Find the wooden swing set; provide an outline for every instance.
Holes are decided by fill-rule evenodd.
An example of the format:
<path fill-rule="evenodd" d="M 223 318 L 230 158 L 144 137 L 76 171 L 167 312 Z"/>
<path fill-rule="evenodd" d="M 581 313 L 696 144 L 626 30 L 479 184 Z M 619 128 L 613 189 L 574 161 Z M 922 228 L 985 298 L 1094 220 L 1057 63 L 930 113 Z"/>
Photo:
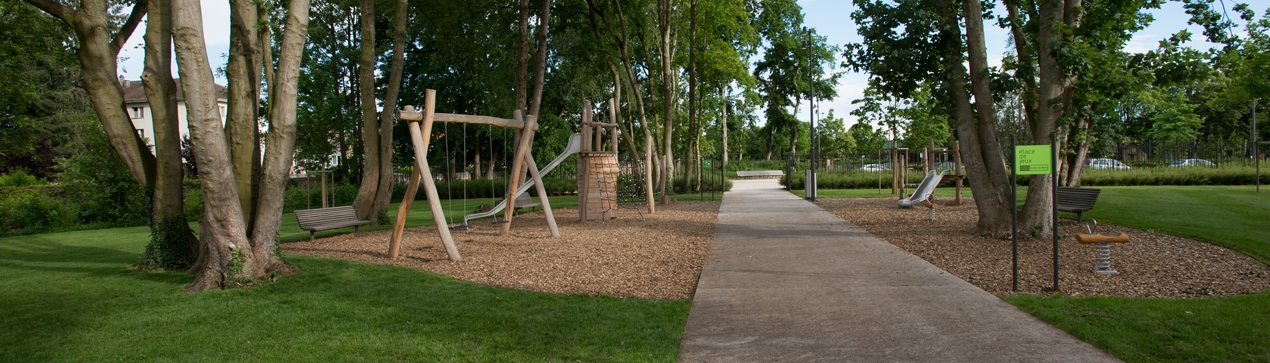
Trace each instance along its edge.
<path fill-rule="evenodd" d="M 439 113 L 435 112 L 435 90 L 427 89 L 425 96 L 425 104 L 421 112 L 408 105 L 397 113 L 398 120 L 409 121 L 409 128 L 415 159 L 415 164 L 404 196 L 399 208 L 388 252 L 389 258 L 394 260 L 398 255 L 406 220 L 421 180 L 423 185 L 436 228 L 450 260 L 459 261 L 461 257 L 452 237 L 439 198 L 434 179 L 427 161 L 428 149 L 433 122 L 446 122 L 470 124 L 481 124 L 514 129 L 516 142 L 510 172 L 504 218 L 501 222 L 502 226 L 501 235 L 507 235 L 510 231 L 511 220 L 515 209 L 515 195 L 524 178 L 525 173 L 522 168 L 526 168 L 533 179 L 552 237 L 561 237 L 538 168 L 530 152 L 534 135 L 538 127 L 535 114 L 522 117 L 522 110 L 514 111 L 512 120 L 487 116 Z"/>

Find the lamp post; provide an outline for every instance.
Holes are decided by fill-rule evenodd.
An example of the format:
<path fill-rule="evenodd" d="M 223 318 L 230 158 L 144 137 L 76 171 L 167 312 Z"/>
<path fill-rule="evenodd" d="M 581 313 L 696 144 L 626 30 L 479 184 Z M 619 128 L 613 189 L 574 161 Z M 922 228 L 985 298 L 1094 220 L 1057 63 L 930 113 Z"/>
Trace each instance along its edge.
<path fill-rule="evenodd" d="M 803 43 L 803 47 L 807 52 L 807 65 L 809 82 L 808 85 L 808 109 L 810 124 L 809 147 L 809 177 L 805 184 L 805 195 L 807 200 L 815 201 L 818 193 L 816 176 L 817 160 L 817 135 L 815 129 L 816 123 L 814 111 L 814 79 L 812 54 L 811 33 L 810 28 L 804 27 L 803 31 L 807 38 Z"/>

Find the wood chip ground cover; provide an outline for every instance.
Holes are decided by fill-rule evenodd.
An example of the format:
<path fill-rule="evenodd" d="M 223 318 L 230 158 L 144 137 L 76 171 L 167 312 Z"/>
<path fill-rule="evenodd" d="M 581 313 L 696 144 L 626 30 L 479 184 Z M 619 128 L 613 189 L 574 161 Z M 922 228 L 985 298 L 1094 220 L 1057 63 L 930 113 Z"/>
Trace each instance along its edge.
<path fill-rule="evenodd" d="M 655 214 L 645 214 L 643 220 L 635 210 L 620 209 L 617 219 L 603 223 L 599 221 L 579 222 L 577 208 L 554 209 L 561 238 L 551 238 L 543 211 L 513 217 L 510 237 L 499 237 L 500 226 L 491 224 L 489 219 L 472 221 L 472 230 L 452 232 L 462 258 L 459 262 L 449 261 L 435 228 L 431 226 L 405 229 L 400 256 L 394 260 L 387 259 L 387 252 L 391 231 L 360 232 L 316 240 L 282 244 L 284 252 L 330 257 L 401 266 L 426 270 L 481 284 L 541 292 L 590 294 L 649 299 L 689 299 L 693 295 L 714 229 L 720 202 L 678 202 L 658 207 Z"/>
<path fill-rule="evenodd" d="M 1109 296 L 1174 298 L 1212 297 L 1251 294 L 1270 288 L 1270 267 L 1244 254 L 1206 242 L 1159 233 L 1103 224 L 1098 227 L 1098 233 L 1112 235 L 1124 232 L 1131 236 L 1131 242 L 1113 245 L 1111 252 L 1111 266 L 1120 273 L 1108 276 L 1094 273 L 1094 245 L 1081 245 L 1072 238 L 1086 228 L 1074 220 L 1060 219 L 1060 235 L 1069 236 L 1060 240 L 1060 289 L 1063 295 L 1074 296 L 1100 295 Z M 820 199 L 816 204 L 849 222 L 989 292 L 1000 295 L 1011 294 L 1011 240 L 975 236 L 970 232 L 977 220 L 977 211 L 972 200 L 964 200 L 963 205 L 937 208 L 935 221 L 927 220 L 928 208 L 898 209 L 895 199 L 879 198 L 875 199 Z M 1019 245 L 1020 267 L 1020 292 L 1026 294 L 1049 294 L 1053 283 L 1052 266 L 1052 238 L 1032 239 L 1021 226 Z"/>

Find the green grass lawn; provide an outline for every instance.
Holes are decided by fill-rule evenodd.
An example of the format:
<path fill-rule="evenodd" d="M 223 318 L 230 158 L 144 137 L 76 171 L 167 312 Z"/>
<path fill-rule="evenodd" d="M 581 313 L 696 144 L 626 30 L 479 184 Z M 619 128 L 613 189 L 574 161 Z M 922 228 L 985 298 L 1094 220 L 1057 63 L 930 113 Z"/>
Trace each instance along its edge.
<path fill-rule="evenodd" d="M 0 361 L 413 361 L 674 361 L 690 304 L 686 301 L 662 301 L 528 292 L 483 286 L 424 271 L 332 259 L 288 255 L 284 258 L 299 270 L 298 275 L 250 288 L 187 294 L 178 291 L 194 277 L 183 273 L 141 273 L 130 270 L 150 237 L 147 227 L 135 227 L 0 238 L 0 341 Z M 308 238 L 289 214 L 284 217 L 284 240 Z M 411 216 L 412 225 L 430 224 L 426 203 L 415 203 Z M 569 206 L 569 197 L 552 197 L 553 207 Z"/>
<path fill-rule="evenodd" d="M 1270 362 L 1270 290 L 1248 296 L 1184 300 L 1102 297 L 1071 298 L 1067 297 L 1005 296 L 1005 300 L 1127 361 L 1134 362 L 1173 361 L 1200 362 Z M 1196 238 L 1232 248 L 1265 262 L 1270 262 L 1270 193 L 1255 193 L 1251 186 L 1145 186 L 1141 187 L 1103 187 L 1094 211 L 1084 214 L 1102 222 Z"/>
<path fill-rule="evenodd" d="M 1243 252 L 1264 262 L 1270 263 L 1270 189 L 1257 194 L 1252 186 L 1152 186 L 1148 187 L 1099 187 L 1102 191 L 1094 209 L 1085 215 L 1108 223 L 1190 237 L 1215 243 Z"/>

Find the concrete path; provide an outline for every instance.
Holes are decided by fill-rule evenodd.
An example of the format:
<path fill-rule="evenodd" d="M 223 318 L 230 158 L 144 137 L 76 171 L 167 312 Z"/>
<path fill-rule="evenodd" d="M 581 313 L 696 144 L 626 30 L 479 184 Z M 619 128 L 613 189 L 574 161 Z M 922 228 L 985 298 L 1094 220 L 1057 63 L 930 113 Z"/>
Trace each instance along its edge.
<path fill-rule="evenodd" d="M 680 362 L 1116 362 L 1115 358 L 948 273 L 783 190 L 772 180 L 734 180 L 734 188 L 724 196 L 707 261 L 701 274 L 679 352 Z"/>

